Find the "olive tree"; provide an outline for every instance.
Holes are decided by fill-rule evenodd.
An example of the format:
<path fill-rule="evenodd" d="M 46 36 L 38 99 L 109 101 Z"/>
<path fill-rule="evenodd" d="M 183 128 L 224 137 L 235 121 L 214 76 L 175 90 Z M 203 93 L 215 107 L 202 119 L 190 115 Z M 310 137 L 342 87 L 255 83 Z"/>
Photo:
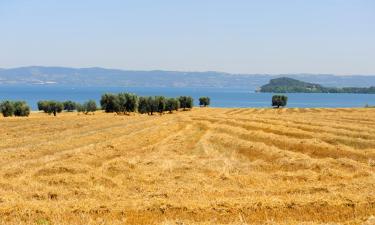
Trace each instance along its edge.
<path fill-rule="evenodd" d="M 157 105 L 157 113 L 158 111 L 161 115 L 164 112 L 166 104 L 166 98 L 163 96 L 155 96 L 155 101 Z"/>
<path fill-rule="evenodd" d="M 65 110 L 69 112 L 74 112 L 72 111 L 76 110 L 76 103 L 72 101 L 69 100 L 64 102 L 63 101 L 64 109 Z"/>
<path fill-rule="evenodd" d="M 44 109 L 45 109 L 48 102 L 49 101 L 38 101 L 37 104 L 39 112 L 40 111 L 44 111 Z"/>
<path fill-rule="evenodd" d="M 147 113 L 151 115 L 153 115 L 153 113 L 158 111 L 158 102 L 157 102 L 155 97 L 151 97 L 151 96 L 147 98 Z"/>
<path fill-rule="evenodd" d="M 138 96 L 134 94 L 130 93 L 119 93 L 117 97 L 118 107 L 116 111 L 118 113 L 122 113 L 126 114 L 131 112 L 135 112 L 137 110 L 138 106 Z"/>
<path fill-rule="evenodd" d="M 189 109 L 191 109 L 193 106 L 193 98 L 189 96 L 180 96 L 178 99 L 180 103 L 180 107 L 184 109 L 184 110 Z"/>
<path fill-rule="evenodd" d="M 100 104 L 102 109 L 106 111 L 104 112 L 111 113 L 119 111 L 119 105 L 118 96 L 117 96 L 113 94 L 107 93 L 101 96 Z"/>
<path fill-rule="evenodd" d="M 84 108 L 84 106 L 82 104 L 78 103 L 76 103 L 76 109 L 78 113 L 78 114 L 85 111 Z"/>
<path fill-rule="evenodd" d="M 16 101 L 13 103 L 14 107 L 14 115 L 17 116 L 21 117 L 25 117 L 29 116 L 30 112 L 30 108 L 25 101 Z"/>
<path fill-rule="evenodd" d="M 43 110 L 45 113 L 52 114 L 55 116 L 58 114 L 56 113 L 61 113 L 63 111 L 64 107 L 63 103 L 56 101 L 39 101 L 38 104 L 38 108 L 39 110 Z"/>
<path fill-rule="evenodd" d="M 88 101 L 84 103 L 83 102 L 82 108 L 82 112 L 85 112 L 83 113 L 88 114 L 90 112 L 95 112 L 97 110 L 97 106 L 95 101 L 94 100 L 90 100 Z"/>
<path fill-rule="evenodd" d="M 138 112 L 142 114 L 149 113 L 148 108 L 149 108 L 148 105 L 148 98 L 146 97 L 139 97 L 138 108 Z"/>
<path fill-rule="evenodd" d="M 125 94 L 126 98 L 125 111 L 128 113 L 132 112 L 136 112 L 136 111 L 138 107 L 138 96 L 134 94 L 130 93 L 127 93 Z"/>
<path fill-rule="evenodd" d="M 200 97 L 199 100 L 199 105 L 201 106 L 208 107 L 206 106 L 210 105 L 210 98 L 208 97 Z"/>
<path fill-rule="evenodd" d="M 177 100 L 179 99 L 172 98 L 168 98 L 166 101 L 165 110 L 168 111 L 170 112 L 168 113 L 172 113 L 173 110 L 177 110 L 176 111 L 179 109 L 180 105 L 179 101 Z"/>
<path fill-rule="evenodd" d="M 288 97 L 284 95 L 274 95 L 272 98 L 272 106 L 276 108 L 283 107 L 287 105 Z"/>
<path fill-rule="evenodd" d="M 0 103 L 0 111 L 3 115 L 5 117 L 15 116 L 20 117 L 24 117 L 29 116 L 30 112 L 30 108 L 25 101 L 2 101 L 4 102 Z"/>
<path fill-rule="evenodd" d="M 15 107 L 14 109 L 14 104 L 10 101 L 7 100 L 0 103 L 0 112 L 2 113 L 4 117 L 9 117 L 14 115 Z"/>

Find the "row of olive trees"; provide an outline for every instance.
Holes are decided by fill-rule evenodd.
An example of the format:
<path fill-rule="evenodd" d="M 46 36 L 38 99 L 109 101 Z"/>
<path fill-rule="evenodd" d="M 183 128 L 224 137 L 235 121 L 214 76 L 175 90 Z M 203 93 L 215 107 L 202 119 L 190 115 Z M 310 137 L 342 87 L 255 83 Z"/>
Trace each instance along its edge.
<path fill-rule="evenodd" d="M 166 98 L 163 96 L 156 96 L 152 97 L 139 97 L 137 111 L 142 114 L 146 113 L 152 116 L 154 112 L 157 112 L 161 114 L 165 111 L 167 111 L 172 114 L 172 111 L 177 111 L 180 109 L 181 105 L 179 99 L 173 98 Z M 193 106 L 191 105 L 192 106 L 188 108 L 190 108 Z"/>
<path fill-rule="evenodd" d="M 128 114 L 132 112 L 138 112 L 142 114 L 147 114 L 152 115 L 155 113 L 163 114 L 165 112 L 171 113 L 180 109 L 187 110 L 193 108 L 193 98 L 189 96 L 181 96 L 177 98 L 170 98 L 162 96 L 158 96 L 140 97 L 131 93 L 125 93 L 113 94 L 107 93 L 102 96 L 100 101 L 101 107 L 106 113 L 115 112 L 119 114 Z M 63 111 L 71 112 L 75 111 L 87 114 L 91 112 L 95 112 L 98 108 L 94 100 L 90 100 L 82 104 L 68 100 L 63 102 L 51 100 L 42 100 L 37 103 L 38 110 L 55 116 Z M 4 101 L 0 103 L 0 113 L 2 113 L 4 117 L 13 116 L 28 116 L 30 113 L 30 108 L 25 101 Z M 210 97 L 200 97 L 199 102 L 200 106 L 208 106 L 210 103 Z"/>
<path fill-rule="evenodd" d="M 193 108 L 193 98 L 189 96 L 181 96 L 177 98 L 169 98 L 162 96 L 158 96 L 140 97 L 134 94 L 130 93 L 125 93 L 113 94 L 107 93 L 102 96 L 100 101 L 101 107 L 105 112 L 110 113 L 115 112 L 119 114 L 128 114 L 132 112 L 138 112 L 142 114 L 146 114 L 153 115 L 153 113 L 159 113 L 161 114 L 166 111 L 172 113 L 172 111 L 177 111 L 181 108 L 185 110 Z"/>
<path fill-rule="evenodd" d="M 94 112 L 97 110 L 97 106 L 95 101 L 94 100 L 90 100 L 82 104 L 71 101 L 60 102 L 58 101 L 49 100 L 39 101 L 37 104 L 39 112 L 40 111 L 44 111 L 45 113 L 52 114 L 55 116 L 59 113 L 60 113 L 64 110 L 71 112 L 75 111 L 80 112 L 87 114 L 90 112 Z"/>
<path fill-rule="evenodd" d="M 13 116 L 22 117 L 29 116 L 30 112 L 30 108 L 25 101 L 11 101 L 7 100 L 0 103 L 0 112 L 4 117 L 8 117 Z"/>

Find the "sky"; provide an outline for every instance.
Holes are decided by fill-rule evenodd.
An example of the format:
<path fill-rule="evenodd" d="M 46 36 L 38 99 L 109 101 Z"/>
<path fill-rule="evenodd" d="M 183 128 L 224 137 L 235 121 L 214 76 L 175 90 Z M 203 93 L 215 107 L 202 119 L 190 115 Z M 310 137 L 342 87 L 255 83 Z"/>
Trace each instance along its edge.
<path fill-rule="evenodd" d="M 131 0 L 0 0 L 0 68 L 8 68 L 35 65 L 45 66 L 98 67 L 138 70 L 216 71 L 253 74 L 317 73 L 347 75 L 352 74 L 375 75 L 375 0 Z"/>

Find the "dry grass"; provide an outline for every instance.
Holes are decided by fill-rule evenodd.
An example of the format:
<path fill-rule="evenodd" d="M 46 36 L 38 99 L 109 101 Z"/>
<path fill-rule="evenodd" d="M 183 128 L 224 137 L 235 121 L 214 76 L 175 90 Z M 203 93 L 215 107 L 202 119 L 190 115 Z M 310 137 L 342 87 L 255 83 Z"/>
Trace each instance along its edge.
<path fill-rule="evenodd" d="M 160 116 L 119 116 L 101 113 L 90 116 L 65 113 L 56 118 L 35 112 L 28 118 L 0 118 L 0 224 L 214 224 L 374 224 L 375 209 L 375 109 L 195 109 L 190 112 L 182 112 Z"/>

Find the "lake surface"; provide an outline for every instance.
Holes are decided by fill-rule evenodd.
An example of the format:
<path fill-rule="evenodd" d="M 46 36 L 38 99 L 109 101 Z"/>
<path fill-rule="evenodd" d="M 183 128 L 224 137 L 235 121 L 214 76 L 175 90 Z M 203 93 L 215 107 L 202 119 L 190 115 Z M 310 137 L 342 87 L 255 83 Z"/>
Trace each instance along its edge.
<path fill-rule="evenodd" d="M 175 88 L 123 87 L 90 87 L 44 86 L 22 86 L 0 85 L 0 101 L 5 99 L 14 100 L 25 100 L 35 111 L 37 101 L 42 100 L 60 100 L 58 101 L 70 100 L 82 102 L 92 99 L 99 102 L 101 95 L 104 93 L 132 92 L 144 96 L 148 96 L 161 95 L 171 97 L 176 97 L 182 95 L 187 95 L 192 96 L 195 100 L 195 104 L 198 105 L 198 98 L 201 96 L 209 96 L 211 99 L 211 107 L 270 107 L 271 103 L 272 93 L 256 93 L 252 90 L 217 88 Z M 313 94 L 307 93 L 295 93 L 291 94 L 286 94 L 288 97 L 288 107 L 316 108 L 319 107 L 338 108 L 343 107 L 363 107 L 367 104 L 371 105 L 375 105 L 375 95 L 369 94 L 323 94 L 317 93 Z"/>

